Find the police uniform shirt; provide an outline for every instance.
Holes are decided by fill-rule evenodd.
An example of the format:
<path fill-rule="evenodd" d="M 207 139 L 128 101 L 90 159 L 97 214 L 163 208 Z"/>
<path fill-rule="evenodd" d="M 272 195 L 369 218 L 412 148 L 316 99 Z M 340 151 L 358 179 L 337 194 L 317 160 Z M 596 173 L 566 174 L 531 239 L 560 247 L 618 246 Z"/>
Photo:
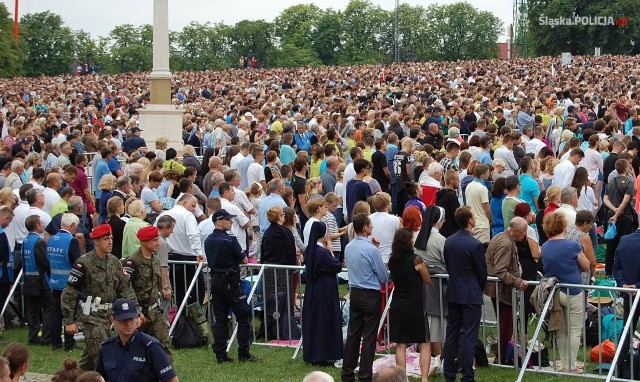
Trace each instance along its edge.
<path fill-rule="evenodd" d="M 214 273 L 224 273 L 231 270 L 235 271 L 239 271 L 239 265 L 243 258 L 245 257 L 239 244 L 237 238 L 228 234 L 224 231 L 216 228 L 211 235 L 205 240 L 205 252 L 208 264 Z"/>
<path fill-rule="evenodd" d="M 112 337 L 103 342 L 98 358 L 96 370 L 106 381 L 129 382 L 141 382 L 160 381 L 165 382 L 177 376 L 166 353 L 157 339 L 139 331 L 135 331 L 127 343 L 123 345 L 118 336 Z"/>

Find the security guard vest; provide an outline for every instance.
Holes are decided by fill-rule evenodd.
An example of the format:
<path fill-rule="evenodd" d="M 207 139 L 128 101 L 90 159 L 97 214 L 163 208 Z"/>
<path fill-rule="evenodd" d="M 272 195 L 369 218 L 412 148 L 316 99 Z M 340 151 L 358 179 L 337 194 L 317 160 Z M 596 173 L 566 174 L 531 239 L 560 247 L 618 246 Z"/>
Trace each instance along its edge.
<path fill-rule="evenodd" d="M 39 273 L 38 269 L 36 265 L 35 252 L 35 247 L 36 241 L 41 237 L 36 233 L 30 232 L 24 241 L 21 249 L 21 253 L 23 261 L 24 277 L 27 278 L 35 277 L 39 277 Z"/>
<path fill-rule="evenodd" d="M 51 275 L 49 282 L 50 287 L 55 290 L 63 290 L 66 285 L 72 265 L 69 261 L 69 249 L 70 243 L 73 237 L 69 232 L 61 230 L 56 234 L 50 237 L 47 244 L 47 255 L 50 263 Z"/>

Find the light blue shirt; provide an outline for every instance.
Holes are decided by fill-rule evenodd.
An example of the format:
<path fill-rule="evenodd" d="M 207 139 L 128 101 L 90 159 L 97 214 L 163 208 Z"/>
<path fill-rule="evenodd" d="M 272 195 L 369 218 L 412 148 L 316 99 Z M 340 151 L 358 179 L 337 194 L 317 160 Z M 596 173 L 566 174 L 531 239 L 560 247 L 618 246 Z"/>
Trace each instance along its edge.
<path fill-rule="evenodd" d="M 292 147 L 289 145 L 283 144 L 280 148 L 280 161 L 281 161 L 283 165 L 287 165 L 291 163 L 295 160 L 296 156 L 296 154 Z"/>
<path fill-rule="evenodd" d="M 96 198 L 99 199 L 102 193 L 98 186 L 101 179 L 105 175 L 112 174 L 108 164 L 104 159 L 100 159 L 96 167 L 94 177 L 94 187 Z"/>
<path fill-rule="evenodd" d="M 248 187 L 248 183 L 247 172 L 250 165 L 255 162 L 254 158 L 253 158 L 252 154 L 248 154 L 246 157 L 241 160 L 238 164 L 238 170 L 240 175 L 241 173 L 241 183 L 239 189 L 244 190 Z"/>
<path fill-rule="evenodd" d="M 283 198 L 279 194 L 271 193 L 270 195 L 262 199 L 260 202 L 258 210 L 259 225 L 261 234 L 264 235 L 265 231 L 268 229 L 271 224 L 268 220 L 267 215 L 267 211 L 274 206 L 287 207 L 286 203 Z"/>
<path fill-rule="evenodd" d="M 380 290 L 382 284 L 387 282 L 389 278 L 389 273 L 382 260 L 379 250 L 367 239 L 357 235 L 345 248 L 345 259 L 347 266 L 349 277 L 349 286 L 362 289 Z"/>
<path fill-rule="evenodd" d="M 540 194 L 540 190 L 538 182 L 529 174 L 520 174 L 519 179 L 521 186 L 521 191 L 518 197 L 519 198 L 529 204 L 533 213 L 537 215 L 537 210 L 535 204 L 535 200 L 537 200 Z"/>

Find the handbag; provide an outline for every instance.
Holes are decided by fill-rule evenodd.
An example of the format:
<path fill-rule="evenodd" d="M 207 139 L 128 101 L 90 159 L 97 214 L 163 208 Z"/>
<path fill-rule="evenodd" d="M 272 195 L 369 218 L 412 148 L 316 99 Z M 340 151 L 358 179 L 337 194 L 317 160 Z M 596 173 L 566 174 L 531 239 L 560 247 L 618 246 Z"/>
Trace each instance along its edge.
<path fill-rule="evenodd" d="M 614 222 L 610 222 L 604 235 L 604 239 L 606 240 L 610 240 L 614 239 L 617 235 L 617 230 L 616 225 Z"/>

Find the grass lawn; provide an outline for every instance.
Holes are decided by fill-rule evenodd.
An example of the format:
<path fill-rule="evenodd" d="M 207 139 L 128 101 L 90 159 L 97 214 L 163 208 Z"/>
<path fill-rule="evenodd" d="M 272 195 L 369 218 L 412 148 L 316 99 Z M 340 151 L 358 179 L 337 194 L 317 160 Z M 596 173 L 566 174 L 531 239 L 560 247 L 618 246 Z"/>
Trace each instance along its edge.
<path fill-rule="evenodd" d="M 180 350 L 174 352 L 174 365 L 181 381 L 191 382 L 212 381 L 255 382 L 259 381 L 270 382 L 275 381 L 300 382 L 306 374 L 315 369 L 302 362 L 301 355 L 298 360 L 291 360 L 294 349 L 259 346 L 252 346 L 252 353 L 262 358 L 261 362 L 244 364 L 237 362 L 229 364 L 218 365 L 210 348 Z M 52 351 L 49 347 L 32 346 L 29 371 L 38 373 L 53 374 L 60 368 L 64 359 L 69 358 L 79 359 L 81 353 L 78 349 L 68 353 L 61 351 Z M 476 381 L 515 381 L 517 374 L 516 370 L 493 367 L 476 369 Z M 27 329 L 10 329 L 5 331 L 3 337 L 0 341 L 0 347 L 4 347 L 10 342 L 14 341 L 26 343 Z M 576 382 L 585 378 L 556 377 L 551 375 L 531 372 L 525 377 L 525 381 L 533 381 Z M 335 368 L 322 368 L 339 381 L 340 377 L 340 370 Z M 443 376 L 431 377 L 432 381 L 444 381 Z M 230 355 L 235 358 L 236 352 L 234 347 Z M 418 381 L 417 378 L 410 381 Z"/>

